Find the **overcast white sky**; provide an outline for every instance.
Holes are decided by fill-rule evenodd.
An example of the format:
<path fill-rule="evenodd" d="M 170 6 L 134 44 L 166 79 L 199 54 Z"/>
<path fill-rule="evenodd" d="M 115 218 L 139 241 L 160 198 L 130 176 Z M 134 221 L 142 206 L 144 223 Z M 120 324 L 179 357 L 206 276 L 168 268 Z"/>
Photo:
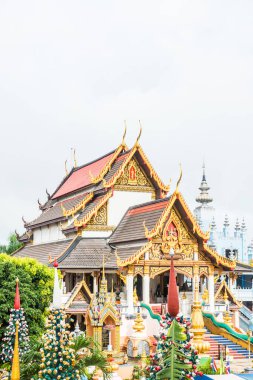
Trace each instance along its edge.
<path fill-rule="evenodd" d="M 252 201 L 253 173 L 252 166 L 253 108 L 253 2 L 244 0 L 133 1 L 104 1 L 2 0 L 0 4 L 0 118 L 1 134 L 0 241 L 4 243 L 9 233 L 15 229 L 22 233 L 22 215 L 29 221 L 38 215 L 37 198 L 44 202 L 46 187 L 51 193 L 64 176 L 64 160 L 70 157 L 70 147 L 76 147 L 79 165 L 89 161 L 116 147 L 120 142 L 123 131 L 123 120 L 127 119 L 128 127 L 127 144 L 132 145 L 138 133 L 138 119 L 142 120 L 143 128 L 141 144 L 165 183 L 172 177 L 174 188 L 179 170 L 178 166 L 181 161 L 184 173 L 181 189 L 191 207 L 196 206 L 194 201 L 200 181 L 202 161 L 206 161 L 208 183 L 215 201 L 214 205 L 222 216 L 227 212 L 232 219 L 245 217 L 253 237 L 253 206 Z"/>

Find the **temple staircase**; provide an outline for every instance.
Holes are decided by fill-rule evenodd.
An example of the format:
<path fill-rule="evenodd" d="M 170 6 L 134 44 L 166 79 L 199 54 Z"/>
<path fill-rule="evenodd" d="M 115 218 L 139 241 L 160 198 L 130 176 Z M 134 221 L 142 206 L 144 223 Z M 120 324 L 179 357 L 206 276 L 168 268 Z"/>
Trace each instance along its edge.
<path fill-rule="evenodd" d="M 244 359 L 248 358 L 248 350 L 235 343 L 234 343 L 230 340 L 220 335 L 216 335 L 211 333 L 208 329 L 206 329 L 205 338 L 205 340 L 209 342 L 210 344 L 210 351 L 207 353 L 216 360 L 220 359 L 219 358 L 219 354 L 220 350 L 221 349 L 225 347 L 229 350 L 229 356 L 233 358 L 234 359 Z"/>

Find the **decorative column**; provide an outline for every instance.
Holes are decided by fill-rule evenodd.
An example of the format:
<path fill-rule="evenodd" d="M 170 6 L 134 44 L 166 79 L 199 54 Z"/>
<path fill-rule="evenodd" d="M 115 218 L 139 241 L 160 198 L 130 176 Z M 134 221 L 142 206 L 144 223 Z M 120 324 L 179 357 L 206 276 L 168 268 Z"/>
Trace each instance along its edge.
<path fill-rule="evenodd" d="M 97 272 L 93 272 L 92 274 L 93 278 L 93 294 L 95 295 L 98 291 L 98 274 Z"/>
<path fill-rule="evenodd" d="M 127 303 L 127 313 L 129 314 L 133 314 L 134 310 L 133 305 L 133 290 L 134 292 L 133 285 L 133 267 L 128 267 L 128 272 L 126 277 Z"/>
<path fill-rule="evenodd" d="M 148 266 L 144 266 L 143 284 L 143 301 L 145 304 L 149 304 L 150 302 L 150 283 L 149 268 Z"/>
<path fill-rule="evenodd" d="M 214 273 L 213 268 L 210 268 L 209 266 L 208 286 L 209 299 L 210 311 L 212 314 L 215 310 L 214 290 Z"/>
<path fill-rule="evenodd" d="M 192 324 L 190 330 L 193 334 L 193 346 L 199 353 L 203 353 L 209 350 L 210 346 L 209 342 L 205 341 L 204 340 L 204 335 L 205 331 L 204 327 L 204 323 L 201 304 L 199 300 L 199 268 L 197 264 L 196 263 L 193 267 L 193 283 L 194 293 L 192 310 L 191 319 Z"/>
<path fill-rule="evenodd" d="M 115 328 L 115 345 L 114 349 L 116 352 L 120 352 L 120 325 L 116 325 Z"/>

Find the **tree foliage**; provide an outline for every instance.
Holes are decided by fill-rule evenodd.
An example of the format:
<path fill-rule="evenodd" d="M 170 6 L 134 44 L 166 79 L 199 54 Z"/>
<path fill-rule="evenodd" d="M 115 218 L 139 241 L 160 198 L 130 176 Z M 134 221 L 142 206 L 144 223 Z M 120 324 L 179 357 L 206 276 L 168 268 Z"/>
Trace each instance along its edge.
<path fill-rule="evenodd" d="M 19 325 L 18 331 L 19 341 L 19 357 L 21 358 L 23 354 L 29 351 L 29 336 L 28 327 L 25 316 L 23 308 L 17 309 L 13 308 L 15 309 L 11 309 L 10 315 L 9 324 L 5 332 L 3 337 L 2 342 L 0 353 L 0 362 L 12 362 L 13 357 L 15 340 L 16 328 L 17 321 Z"/>
<path fill-rule="evenodd" d="M 13 307 L 15 292 L 16 278 L 19 278 L 21 306 L 25 311 L 27 323 L 28 323 L 30 336 L 38 336 L 44 331 L 45 317 L 51 300 L 53 287 L 53 270 L 37 262 L 36 260 L 28 258 L 20 258 L 12 257 L 6 254 L 0 254 L 0 330 L 0 341 L 9 321 L 10 311 Z"/>
<path fill-rule="evenodd" d="M 91 338 L 86 337 L 82 334 L 77 337 L 73 337 L 73 343 L 71 346 L 74 352 L 76 367 L 79 371 L 80 375 L 86 375 L 89 379 L 92 376 L 87 373 L 87 367 L 94 366 L 99 369 L 103 372 L 105 379 L 108 374 L 108 365 L 107 361 L 105 357 L 96 345 Z M 23 355 L 21 365 L 21 380 L 25 380 L 33 378 L 34 380 L 38 380 L 39 376 L 39 371 L 41 370 L 42 354 L 44 343 L 42 339 L 36 340 L 33 339 L 30 343 L 31 348 L 29 352 Z"/>
<path fill-rule="evenodd" d="M 11 233 L 9 236 L 8 240 L 8 244 L 6 245 L 0 245 L 0 252 L 3 253 L 11 254 L 12 253 L 19 249 L 21 246 L 22 248 L 22 243 L 19 242 L 15 233 Z"/>
<path fill-rule="evenodd" d="M 172 319 L 168 313 L 161 322 L 162 330 L 158 343 L 156 353 L 152 357 L 151 365 L 147 369 L 150 375 L 150 380 L 164 380 L 162 379 L 171 380 L 191 380 L 197 373 L 197 363 L 198 359 L 197 352 L 191 348 L 190 340 L 189 327 L 190 323 L 179 316 Z"/>
<path fill-rule="evenodd" d="M 40 351 L 41 353 L 41 361 L 39 374 L 39 378 L 45 380 L 66 379 L 70 380 L 72 379 L 76 380 L 80 379 L 79 370 L 77 367 L 77 363 L 75 359 L 75 352 L 73 348 L 73 334 L 70 334 L 68 329 L 70 326 L 66 322 L 66 315 L 63 309 L 52 309 L 52 310 L 48 318 L 46 334 L 43 337 L 43 345 Z"/>

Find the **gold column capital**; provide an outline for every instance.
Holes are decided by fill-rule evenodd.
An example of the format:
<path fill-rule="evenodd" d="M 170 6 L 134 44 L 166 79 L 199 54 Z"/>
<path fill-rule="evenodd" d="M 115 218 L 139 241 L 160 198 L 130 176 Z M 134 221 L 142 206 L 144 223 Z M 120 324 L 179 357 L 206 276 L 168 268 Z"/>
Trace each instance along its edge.
<path fill-rule="evenodd" d="M 144 266 L 143 273 L 145 275 L 149 275 L 150 273 L 149 266 Z"/>

